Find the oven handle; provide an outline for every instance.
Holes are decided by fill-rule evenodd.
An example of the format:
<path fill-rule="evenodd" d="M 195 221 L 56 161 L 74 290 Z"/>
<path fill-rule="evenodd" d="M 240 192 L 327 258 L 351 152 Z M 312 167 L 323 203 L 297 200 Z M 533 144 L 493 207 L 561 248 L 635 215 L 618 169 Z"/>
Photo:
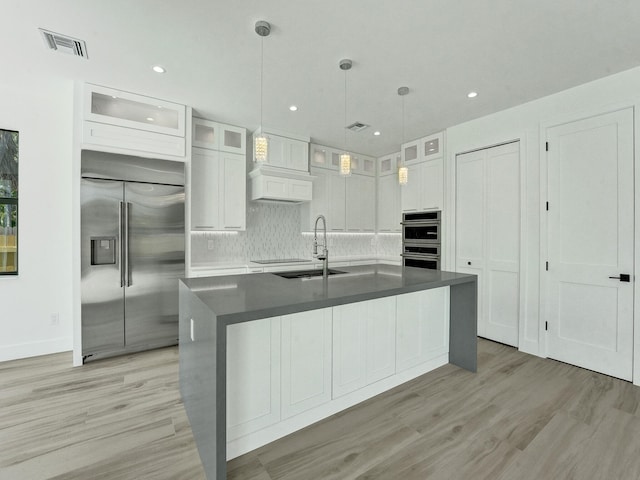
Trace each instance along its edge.
<path fill-rule="evenodd" d="M 439 260 L 441 256 L 437 255 L 415 254 L 408 254 L 402 253 L 400 257 L 418 260 Z"/>
<path fill-rule="evenodd" d="M 403 221 L 400 225 L 405 225 L 421 227 L 422 226 L 440 226 L 441 222 L 439 221 Z"/>

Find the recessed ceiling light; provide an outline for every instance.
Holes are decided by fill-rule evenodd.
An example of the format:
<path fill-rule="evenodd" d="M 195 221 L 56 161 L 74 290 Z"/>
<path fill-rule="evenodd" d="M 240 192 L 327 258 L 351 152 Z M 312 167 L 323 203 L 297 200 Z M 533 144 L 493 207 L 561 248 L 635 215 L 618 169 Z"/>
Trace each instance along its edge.
<path fill-rule="evenodd" d="M 376 131 L 372 134 L 375 136 L 380 136 L 381 134 L 381 132 L 380 131 Z"/>
<path fill-rule="evenodd" d="M 146 120 L 150 122 L 153 122 L 154 120 L 154 118 L 150 117 L 146 117 Z"/>
<path fill-rule="evenodd" d="M 297 111 L 298 109 L 299 108 L 295 105 L 291 105 L 289 108 L 290 111 Z"/>
<path fill-rule="evenodd" d="M 467 96 L 469 97 L 467 98 L 473 98 L 477 96 L 478 94 L 477 92 L 473 91 L 471 92 L 469 92 Z"/>
<path fill-rule="evenodd" d="M 156 65 L 152 67 L 153 71 L 157 73 L 165 73 L 166 71 L 167 70 L 163 67 L 159 65 Z"/>

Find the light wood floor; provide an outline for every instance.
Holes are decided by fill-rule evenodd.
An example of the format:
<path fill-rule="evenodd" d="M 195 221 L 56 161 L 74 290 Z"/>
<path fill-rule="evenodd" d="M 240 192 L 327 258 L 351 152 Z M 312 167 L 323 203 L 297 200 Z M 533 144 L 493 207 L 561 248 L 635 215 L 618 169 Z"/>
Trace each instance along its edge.
<path fill-rule="evenodd" d="M 469 480 L 640 479 L 640 388 L 625 382 L 568 365 L 523 354 L 510 347 L 479 340 L 479 371 L 476 375 L 448 365 L 393 390 L 230 462 L 228 478 L 236 480 L 461 479 Z M 71 355 L 64 354 L 0 363 L 0 480 L 204 479 L 204 475 L 179 396 L 177 380 L 177 349 L 173 348 L 96 362 L 80 368 L 70 367 Z"/>

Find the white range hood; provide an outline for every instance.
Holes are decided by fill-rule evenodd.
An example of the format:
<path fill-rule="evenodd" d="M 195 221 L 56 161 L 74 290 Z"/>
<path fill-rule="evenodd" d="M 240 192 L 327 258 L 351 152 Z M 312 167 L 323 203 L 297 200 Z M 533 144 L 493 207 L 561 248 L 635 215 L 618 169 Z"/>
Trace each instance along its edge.
<path fill-rule="evenodd" d="M 312 198 L 312 184 L 314 177 L 307 172 L 297 171 L 263 165 L 248 173 L 251 180 L 251 200 L 262 201 L 296 203 L 309 202 Z"/>

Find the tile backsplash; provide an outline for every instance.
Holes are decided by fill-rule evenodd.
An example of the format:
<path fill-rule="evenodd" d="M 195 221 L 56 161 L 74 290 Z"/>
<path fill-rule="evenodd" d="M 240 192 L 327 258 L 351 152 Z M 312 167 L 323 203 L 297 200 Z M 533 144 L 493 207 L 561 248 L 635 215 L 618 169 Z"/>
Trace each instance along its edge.
<path fill-rule="evenodd" d="M 311 258 L 312 251 L 313 235 L 308 233 L 301 233 L 300 212 L 300 205 L 250 202 L 247 211 L 247 229 L 243 232 L 199 232 L 191 234 L 191 260 L 193 266 L 203 266 L 215 263 L 243 263 L 250 260 L 287 258 Z M 330 257 L 371 256 L 399 256 L 401 252 L 401 235 L 348 234 L 328 234 Z"/>

